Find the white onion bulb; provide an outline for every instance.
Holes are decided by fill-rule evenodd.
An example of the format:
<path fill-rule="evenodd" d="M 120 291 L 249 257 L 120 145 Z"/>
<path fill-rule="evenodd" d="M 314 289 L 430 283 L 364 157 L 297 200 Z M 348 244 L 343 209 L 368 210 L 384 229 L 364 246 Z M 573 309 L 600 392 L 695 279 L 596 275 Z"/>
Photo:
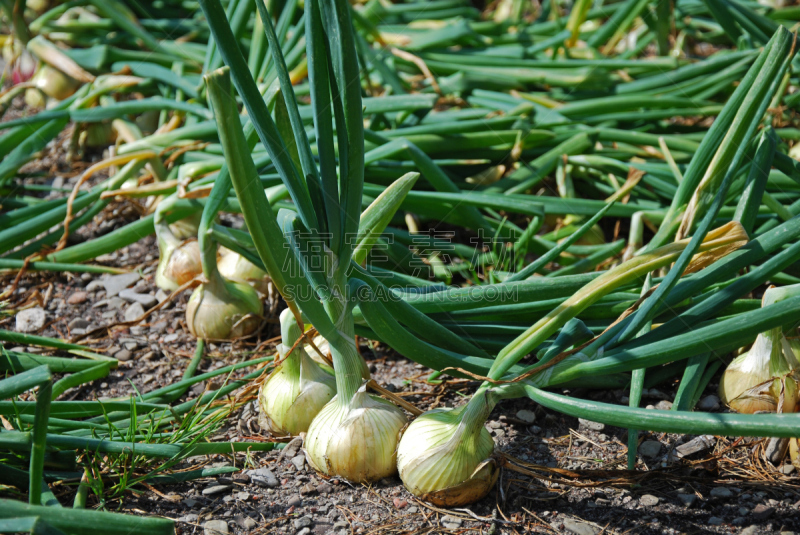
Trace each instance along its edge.
<path fill-rule="evenodd" d="M 239 338 L 253 333 L 260 325 L 262 310 L 262 304 L 256 290 L 245 284 L 223 280 L 219 282 L 201 284 L 193 291 L 186 308 L 186 322 L 191 333 L 198 338 L 220 340 Z"/>
<path fill-rule="evenodd" d="M 259 394 L 259 401 L 263 424 L 276 435 L 296 435 L 307 431 L 312 421 L 320 411 L 336 394 L 335 378 L 324 371 L 308 355 L 302 347 L 296 348 L 289 356 L 285 355 L 291 348 L 281 343 L 277 348 L 283 360 L 262 385 Z"/>
<path fill-rule="evenodd" d="M 218 262 L 218 269 L 221 275 L 229 280 L 250 284 L 258 291 L 265 295 L 269 295 L 269 287 L 270 279 L 267 273 L 238 253 L 222 248 L 221 251 L 221 257 Z"/>
<path fill-rule="evenodd" d="M 197 240 L 180 243 L 172 237 L 165 239 L 159 236 L 158 242 L 160 255 L 159 263 L 156 272 L 155 281 L 157 286 L 166 291 L 173 291 L 202 273 L 202 265 L 201 254 Z"/>
<path fill-rule="evenodd" d="M 483 424 L 495 403 L 484 392 L 480 392 L 465 406 L 455 409 L 434 409 L 419 416 L 405 431 L 398 447 L 398 470 L 405 486 L 413 494 L 438 505 L 452 507 L 471 503 L 485 496 L 495 483 L 498 473 L 495 462 L 491 457 L 494 446 L 493 440 Z"/>
<path fill-rule="evenodd" d="M 305 441 L 305 448 L 308 460 L 314 468 L 326 474 L 342 476 L 351 481 L 366 483 L 393 475 L 396 471 L 396 449 L 399 431 L 408 423 L 404 412 L 390 403 L 367 393 L 363 385 L 346 405 L 335 398 L 323 408 L 310 425 Z"/>

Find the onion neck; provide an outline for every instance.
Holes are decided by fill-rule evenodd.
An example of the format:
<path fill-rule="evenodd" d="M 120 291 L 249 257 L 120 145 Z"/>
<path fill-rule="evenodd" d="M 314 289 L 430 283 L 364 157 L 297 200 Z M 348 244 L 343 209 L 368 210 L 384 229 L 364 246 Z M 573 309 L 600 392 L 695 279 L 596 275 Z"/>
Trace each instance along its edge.
<path fill-rule="evenodd" d="M 279 346 L 279 350 L 283 359 L 281 365 L 288 375 L 292 377 L 299 377 L 300 373 L 301 359 L 302 346 L 296 348 L 290 354 L 286 355 L 284 353 L 290 350 L 302 335 L 302 331 L 298 325 L 295 318 L 290 310 L 286 309 L 280 316 L 282 347 Z"/>
<path fill-rule="evenodd" d="M 345 295 L 341 290 L 346 285 L 337 285 L 334 289 L 332 298 L 324 302 L 325 309 L 338 331 L 338 336 L 329 341 L 334 367 L 337 391 L 336 402 L 341 406 L 348 406 L 363 382 L 363 361 L 356 348 L 353 316 L 351 307 L 347 306 Z"/>
<path fill-rule="evenodd" d="M 477 436 L 483 426 L 500 398 L 494 390 L 490 389 L 485 389 L 477 392 L 461 410 L 459 416 L 459 425 L 453 437 L 454 440 L 460 440 L 464 437 L 468 437 Z"/>

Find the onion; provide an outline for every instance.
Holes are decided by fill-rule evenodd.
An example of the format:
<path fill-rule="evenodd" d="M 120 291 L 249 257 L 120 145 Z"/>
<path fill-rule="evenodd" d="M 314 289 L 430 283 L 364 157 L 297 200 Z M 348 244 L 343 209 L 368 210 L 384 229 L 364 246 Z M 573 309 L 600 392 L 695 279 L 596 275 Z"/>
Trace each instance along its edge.
<path fill-rule="evenodd" d="M 322 370 L 301 346 L 286 355 L 300 336 L 300 330 L 290 310 L 286 308 L 280 316 L 283 343 L 277 347 L 282 360 L 278 366 L 261 386 L 259 397 L 263 426 L 269 429 L 275 434 L 284 435 L 288 434 L 295 435 L 307 431 L 312 420 L 320 411 L 336 394 L 334 377 Z"/>
<path fill-rule="evenodd" d="M 304 348 L 307 354 L 316 362 L 326 368 L 330 368 L 330 363 L 332 360 L 330 345 L 326 339 L 322 335 L 318 335 L 313 338 L 313 342 L 316 349 L 309 344 L 305 344 Z M 326 361 L 322 355 L 331 360 Z"/>
<path fill-rule="evenodd" d="M 262 304 L 256 291 L 246 284 L 220 279 L 200 284 L 192 293 L 186 308 L 186 317 L 187 325 L 191 333 L 198 338 L 221 340 L 239 338 L 253 333 L 260 325 L 262 309 Z"/>
<path fill-rule="evenodd" d="M 177 239 L 182 240 L 197 236 L 202 213 L 198 212 L 168 225 L 170 229 Z"/>
<path fill-rule="evenodd" d="M 393 475 L 396 471 L 396 448 L 399 432 L 407 422 L 405 413 L 387 401 L 368 395 L 363 385 L 347 403 L 340 403 L 337 396 L 323 408 L 310 425 L 305 441 L 305 448 L 308 460 L 315 469 L 329 475 L 339 475 L 351 481 L 365 483 Z"/>
<path fill-rule="evenodd" d="M 785 405 L 781 401 L 786 395 L 793 396 L 792 392 L 796 390 L 796 384 L 787 377 L 800 366 L 790 343 L 779 327 L 759 334 L 750 350 L 733 360 L 724 372 L 719 388 L 720 399 L 737 412 L 750 413 L 763 411 L 776 412 L 794 412 L 793 408 L 789 410 L 777 410 Z M 765 293 L 762 300 L 762 307 L 782 299 L 788 289 L 771 287 Z"/>
<path fill-rule="evenodd" d="M 494 446 L 493 439 L 485 428 L 484 423 L 495 403 L 489 391 L 478 392 L 465 406 L 455 409 L 434 409 L 423 414 L 410 424 L 400 441 L 398 448 L 398 470 L 403 483 L 411 493 L 437 505 L 450 507 L 464 505 L 479 500 L 490 491 L 496 480 L 498 473 L 495 462 L 491 457 Z"/>
<path fill-rule="evenodd" d="M 35 84 L 37 88 L 50 97 L 60 101 L 70 97 L 77 91 L 81 84 L 80 82 L 63 73 L 63 72 L 46 64 L 42 64 L 40 68 L 34 76 L 32 80 Z"/>
<path fill-rule="evenodd" d="M 229 280 L 250 284 L 258 291 L 265 295 L 269 295 L 269 289 L 270 279 L 267 273 L 241 255 L 233 251 L 226 249 L 222 249 L 221 253 L 221 257 L 218 263 L 218 269 L 221 275 Z"/>
<path fill-rule="evenodd" d="M 156 225 L 160 257 L 155 278 L 156 285 L 160 288 L 167 291 L 173 291 L 194 278 L 202 272 L 201 253 L 196 240 L 187 241 L 182 243 L 170 233 L 159 232 L 159 225 Z"/>

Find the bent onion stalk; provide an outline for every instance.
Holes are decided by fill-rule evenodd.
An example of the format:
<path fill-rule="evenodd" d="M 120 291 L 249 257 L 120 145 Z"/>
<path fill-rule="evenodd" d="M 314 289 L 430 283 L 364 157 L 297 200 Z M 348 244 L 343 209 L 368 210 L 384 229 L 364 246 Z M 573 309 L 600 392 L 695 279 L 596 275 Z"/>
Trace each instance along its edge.
<path fill-rule="evenodd" d="M 312 420 L 335 395 L 335 379 L 327 373 L 308 355 L 303 347 L 292 348 L 301 336 L 301 331 L 291 311 L 287 309 L 282 312 L 280 317 L 282 342 L 277 348 L 281 358 L 280 363 L 263 383 L 260 389 L 258 398 L 261 411 L 260 423 L 276 435 L 296 435 L 307 430 Z"/>

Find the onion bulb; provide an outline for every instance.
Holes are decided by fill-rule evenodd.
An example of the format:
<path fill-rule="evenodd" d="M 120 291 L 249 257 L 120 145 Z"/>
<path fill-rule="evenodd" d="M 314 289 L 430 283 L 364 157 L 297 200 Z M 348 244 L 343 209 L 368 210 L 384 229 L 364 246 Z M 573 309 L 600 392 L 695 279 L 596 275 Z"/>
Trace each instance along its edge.
<path fill-rule="evenodd" d="M 187 241 L 182 243 L 175 239 L 163 239 L 160 235 L 158 241 L 160 256 L 159 262 L 156 272 L 155 282 L 158 287 L 167 291 L 173 291 L 202 273 L 201 254 L 196 240 Z"/>
<path fill-rule="evenodd" d="M 197 338 L 221 340 L 239 338 L 251 334 L 259 327 L 262 310 L 262 303 L 256 291 L 248 285 L 225 280 L 220 277 L 213 281 L 201 284 L 193 291 L 186 308 L 186 322 L 191 333 Z"/>
<path fill-rule="evenodd" d="M 269 294 L 269 287 L 270 279 L 267 273 L 241 255 L 233 251 L 226 249 L 222 249 L 221 253 L 221 257 L 218 263 L 218 269 L 221 275 L 229 280 L 250 284 L 258 291 L 265 295 Z"/>
<path fill-rule="evenodd" d="M 800 469 L 800 439 L 796 438 L 791 438 L 789 444 L 789 449 L 790 459 L 792 464 L 795 468 Z"/>
<path fill-rule="evenodd" d="M 776 412 L 782 398 L 797 389 L 792 379 L 788 387 L 786 377 L 800 366 L 790 343 L 779 327 L 759 334 L 750 350 L 736 358 L 729 364 L 722 377 L 719 388 L 720 399 L 737 412 L 752 413 L 764 411 Z M 772 287 L 765 292 L 762 301 L 762 307 L 775 302 L 786 294 L 786 288 L 782 289 Z M 784 412 L 794 412 L 793 408 Z"/>
<path fill-rule="evenodd" d="M 318 335 L 313 338 L 313 343 L 316 349 L 309 343 L 305 344 L 304 348 L 307 354 L 316 362 L 326 369 L 331 368 L 332 356 L 329 342 L 322 335 Z"/>
<path fill-rule="evenodd" d="M 36 86 L 40 90 L 48 96 L 60 101 L 70 97 L 75 93 L 82 83 L 65 74 L 61 71 L 46 64 L 42 64 L 40 68 L 31 80 Z"/>
<path fill-rule="evenodd" d="M 262 385 L 259 394 L 259 401 L 263 424 L 275 434 L 282 435 L 295 435 L 307 431 L 312 420 L 320 411 L 336 394 L 336 390 L 334 377 L 327 373 L 300 347 L 289 353 L 292 346 L 299 338 L 300 330 L 290 310 L 286 308 L 280 316 L 282 328 L 282 343 L 277 348 L 282 360 Z"/>
<path fill-rule="evenodd" d="M 174 222 L 168 226 L 177 239 L 184 240 L 198 235 L 198 230 L 202 213 L 197 212 L 187 217 Z"/>
<path fill-rule="evenodd" d="M 201 253 L 197 239 L 183 242 L 175 236 L 170 227 L 165 220 L 156 220 L 155 228 L 160 256 L 155 278 L 156 285 L 160 288 L 167 291 L 173 291 L 202 273 L 202 262 Z"/>
<path fill-rule="evenodd" d="M 475 395 L 468 404 L 456 409 L 434 409 L 423 414 L 410 424 L 400 441 L 398 448 L 398 470 L 403 483 L 411 493 L 437 505 L 449 507 L 460 506 L 479 500 L 490 491 L 496 480 L 498 473 L 495 462 L 491 457 L 494 446 L 493 439 L 485 428 L 484 423 L 495 403 L 487 390 Z"/>
<path fill-rule="evenodd" d="M 340 403 L 337 396 L 321 410 L 308 429 L 305 441 L 305 448 L 308 460 L 315 469 L 326 474 L 341 476 L 351 481 L 365 483 L 393 475 L 396 471 L 396 449 L 399 431 L 408 423 L 405 414 L 393 404 L 366 393 L 364 384 L 347 403 Z"/>

